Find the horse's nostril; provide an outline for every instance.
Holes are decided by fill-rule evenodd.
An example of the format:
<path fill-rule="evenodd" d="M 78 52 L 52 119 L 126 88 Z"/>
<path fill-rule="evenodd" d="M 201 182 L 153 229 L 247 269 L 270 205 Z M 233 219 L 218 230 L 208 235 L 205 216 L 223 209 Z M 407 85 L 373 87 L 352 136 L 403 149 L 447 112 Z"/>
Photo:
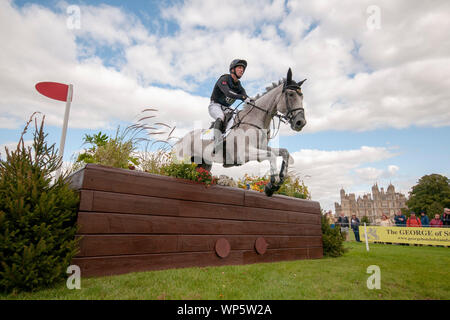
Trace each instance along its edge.
<path fill-rule="evenodd" d="M 301 121 L 297 121 L 296 124 L 297 128 L 298 127 L 302 125 L 302 122 Z"/>

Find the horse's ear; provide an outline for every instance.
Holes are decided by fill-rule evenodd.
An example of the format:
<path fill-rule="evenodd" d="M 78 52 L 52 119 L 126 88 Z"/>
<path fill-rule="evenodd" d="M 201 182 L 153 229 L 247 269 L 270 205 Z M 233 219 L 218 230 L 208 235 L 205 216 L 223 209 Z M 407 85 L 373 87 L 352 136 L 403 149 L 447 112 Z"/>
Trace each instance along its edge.
<path fill-rule="evenodd" d="M 289 84 L 291 83 L 292 79 L 292 72 L 290 67 L 287 73 L 287 79 L 286 83 Z"/>
<path fill-rule="evenodd" d="M 300 86 L 308 79 L 305 79 L 301 81 L 298 83 L 298 86 Z"/>

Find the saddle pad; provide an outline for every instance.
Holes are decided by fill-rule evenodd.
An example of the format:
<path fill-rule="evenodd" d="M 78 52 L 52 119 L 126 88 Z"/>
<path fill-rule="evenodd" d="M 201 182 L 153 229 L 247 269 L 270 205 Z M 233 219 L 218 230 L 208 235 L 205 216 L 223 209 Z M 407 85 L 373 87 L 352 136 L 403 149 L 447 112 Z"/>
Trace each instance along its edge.
<path fill-rule="evenodd" d="M 214 129 L 203 129 L 201 133 L 201 139 L 204 140 L 214 140 Z M 223 138 L 228 135 L 228 134 L 230 130 L 229 129 L 226 133 L 222 134 L 222 138 Z"/>
<path fill-rule="evenodd" d="M 212 129 L 203 129 L 201 133 L 201 139 L 204 140 L 213 140 L 214 138 L 214 130 Z"/>

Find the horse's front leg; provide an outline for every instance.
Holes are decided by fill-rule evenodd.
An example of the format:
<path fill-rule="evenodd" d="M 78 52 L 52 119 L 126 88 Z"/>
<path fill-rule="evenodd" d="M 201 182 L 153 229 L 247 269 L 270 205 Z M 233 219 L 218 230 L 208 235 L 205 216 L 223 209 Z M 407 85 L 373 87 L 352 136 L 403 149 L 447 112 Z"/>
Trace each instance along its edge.
<path fill-rule="evenodd" d="M 249 150 L 249 161 L 256 160 L 260 162 L 265 160 L 269 160 L 270 166 L 270 182 L 266 185 L 265 190 L 266 195 L 270 197 L 273 193 L 279 189 L 279 175 L 277 172 L 277 168 L 276 161 L 277 157 L 270 148 L 263 149 L 259 149 L 255 147 Z"/>
<path fill-rule="evenodd" d="M 283 148 L 270 148 L 271 152 L 276 156 L 280 156 L 282 157 L 282 161 L 281 168 L 279 174 L 279 180 L 278 185 L 281 186 L 287 176 L 288 172 L 289 161 L 290 161 L 294 160 L 290 157 L 290 155 L 287 149 Z"/>
<path fill-rule="evenodd" d="M 277 170 L 276 161 L 276 155 L 272 154 L 271 155 L 269 159 L 270 165 L 270 180 L 268 184 L 266 185 L 265 190 L 264 189 L 266 195 L 270 197 L 272 196 L 274 192 L 278 191 L 282 183 L 281 178 L 277 173 L 276 168 Z"/>

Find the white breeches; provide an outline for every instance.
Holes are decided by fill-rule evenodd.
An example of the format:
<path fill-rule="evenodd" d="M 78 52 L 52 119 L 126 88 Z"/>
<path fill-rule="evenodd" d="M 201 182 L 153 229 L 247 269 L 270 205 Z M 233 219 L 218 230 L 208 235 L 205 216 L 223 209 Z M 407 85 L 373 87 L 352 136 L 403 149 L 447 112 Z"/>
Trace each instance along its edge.
<path fill-rule="evenodd" d="M 221 105 L 217 103 L 211 102 L 208 108 L 209 113 L 211 117 L 215 120 L 219 118 L 223 121 L 225 117 L 225 112 L 229 112 L 230 109 L 227 109 Z M 234 114 L 233 116 L 227 124 L 227 126 L 225 132 L 227 132 L 231 127 L 234 123 L 234 116 L 235 118 Z"/>

